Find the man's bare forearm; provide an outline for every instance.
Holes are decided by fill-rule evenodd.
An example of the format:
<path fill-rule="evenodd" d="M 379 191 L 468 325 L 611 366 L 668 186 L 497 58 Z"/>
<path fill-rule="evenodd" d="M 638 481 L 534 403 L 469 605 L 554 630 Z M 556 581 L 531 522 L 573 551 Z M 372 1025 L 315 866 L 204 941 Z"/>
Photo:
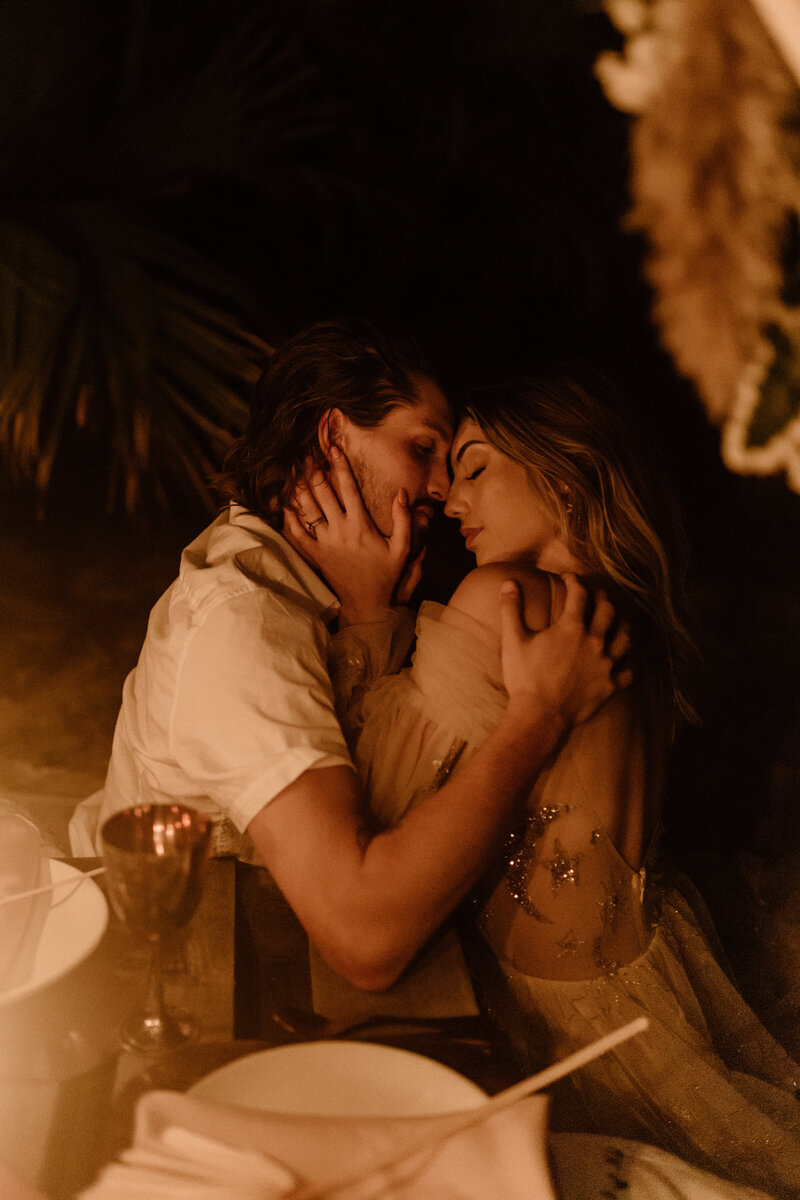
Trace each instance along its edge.
<path fill-rule="evenodd" d="M 551 711 L 513 700 L 498 726 L 457 775 L 411 808 L 399 824 L 362 842 L 360 859 L 351 862 L 349 871 L 338 876 L 337 922 L 345 935 L 341 961 L 331 963 L 360 986 L 377 991 L 391 984 L 427 940 L 476 883 L 501 846 L 544 765 L 565 732 L 565 721 Z"/>

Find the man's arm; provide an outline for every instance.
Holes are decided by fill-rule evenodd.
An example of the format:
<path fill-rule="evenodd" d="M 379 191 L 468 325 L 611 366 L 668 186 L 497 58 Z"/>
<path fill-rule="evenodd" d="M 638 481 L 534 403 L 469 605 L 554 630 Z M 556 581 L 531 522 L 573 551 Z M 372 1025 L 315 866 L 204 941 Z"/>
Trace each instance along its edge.
<path fill-rule="evenodd" d="M 630 681 L 626 675 L 615 680 L 613 666 L 625 646 L 604 643 L 614 612 L 606 600 L 596 603 L 590 627 L 584 625 L 586 593 L 574 577 L 568 581 L 565 607 L 556 624 L 535 637 L 525 627 L 519 613 L 519 590 L 513 583 L 500 600 L 504 677 L 509 694 L 509 706 L 497 727 L 460 773 L 409 811 L 399 825 L 376 834 L 368 833 L 356 774 L 344 766 L 307 771 L 263 808 L 247 828 L 276 881 L 326 961 L 358 987 L 379 991 L 391 985 L 411 959 L 479 878 L 500 845 L 544 763 L 572 723 L 590 715 L 614 690 Z"/>

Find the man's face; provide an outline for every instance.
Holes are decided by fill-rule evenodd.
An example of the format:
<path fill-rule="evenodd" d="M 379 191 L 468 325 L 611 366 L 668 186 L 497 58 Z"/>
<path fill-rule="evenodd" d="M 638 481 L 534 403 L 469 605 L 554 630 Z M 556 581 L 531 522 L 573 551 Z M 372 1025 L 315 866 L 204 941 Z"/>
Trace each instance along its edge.
<path fill-rule="evenodd" d="M 393 529 L 392 502 L 401 487 L 407 490 L 412 518 L 412 552 L 420 548 L 432 518 L 434 501 L 445 502 L 449 488 L 448 455 L 454 432 L 453 417 L 445 397 L 433 381 L 424 376 L 414 376 L 416 402 L 392 408 L 379 426 L 370 429 L 357 426 L 345 418 L 337 440 L 349 461 L 368 511 L 379 530 L 388 537 Z"/>

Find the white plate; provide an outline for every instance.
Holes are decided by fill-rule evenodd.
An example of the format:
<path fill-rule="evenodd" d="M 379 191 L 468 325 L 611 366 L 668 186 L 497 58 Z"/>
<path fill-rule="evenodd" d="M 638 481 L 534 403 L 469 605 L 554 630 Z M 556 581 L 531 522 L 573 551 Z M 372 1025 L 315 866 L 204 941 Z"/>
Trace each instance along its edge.
<path fill-rule="evenodd" d="M 348 1041 L 320 1041 L 279 1046 L 241 1057 L 207 1075 L 188 1090 L 195 1097 L 264 1110 L 298 1114 L 387 1117 L 432 1115 L 475 1108 L 486 1101 L 486 1094 L 470 1080 L 434 1060 L 406 1050 L 376 1044 Z"/>
<path fill-rule="evenodd" d="M 6 1006 L 43 989 L 65 975 L 90 955 L 102 937 L 108 923 L 108 908 L 104 895 L 91 878 L 85 878 L 83 872 L 57 858 L 49 861 L 52 883 L 73 878 L 77 886 L 71 887 L 66 883 L 52 891 L 49 909 L 43 923 L 31 971 L 23 983 L 0 994 L 0 1007 Z"/>

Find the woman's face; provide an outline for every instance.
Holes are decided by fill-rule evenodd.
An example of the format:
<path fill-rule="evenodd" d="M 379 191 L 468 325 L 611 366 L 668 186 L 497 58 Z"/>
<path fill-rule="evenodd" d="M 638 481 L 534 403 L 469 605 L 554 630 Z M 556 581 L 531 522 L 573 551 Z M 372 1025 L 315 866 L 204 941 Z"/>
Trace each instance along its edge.
<path fill-rule="evenodd" d="M 559 537 L 555 522 L 533 493 L 525 469 L 485 441 L 479 426 L 473 420 L 464 420 L 459 427 L 451 451 L 451 462 L 454 476 L 445 508 L 447 515 L 459 520 L 467 549 L 474 554 L 478 565 L 495 561 L 529 561 L 541 569 L 554 573 L 583 571 L 582 565 L 567 549 Z"/>

